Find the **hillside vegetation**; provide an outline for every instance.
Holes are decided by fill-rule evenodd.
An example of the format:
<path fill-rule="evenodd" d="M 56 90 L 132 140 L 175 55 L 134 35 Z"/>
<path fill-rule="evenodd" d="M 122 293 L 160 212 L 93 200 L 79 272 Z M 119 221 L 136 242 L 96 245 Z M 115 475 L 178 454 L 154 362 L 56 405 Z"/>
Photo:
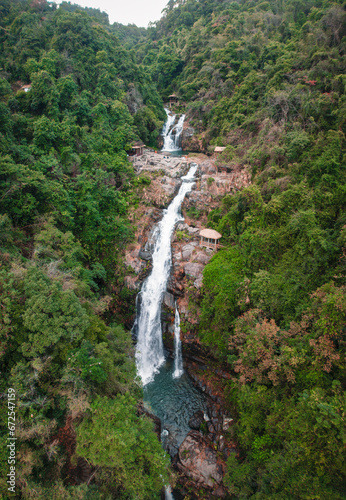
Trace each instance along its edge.
<path fill-rule="evenodd" d="M 206 151 L 216 145 L 227 146 L 217 163 L 231 171 L 244 168 L 252 173 L 252 185 L 232 196 L 227 194 L 220 207 L 209 214 L 209 225 L 222 234 L 224 247 L 205 268 L 202 295 L 196 300 L 202 311 L 198 333 L 203 343 L 222 362 L 233 378 L 224 389 L 230 403 L 238 412 L 237 437 L 243 453 L 240 459 L 230 457 L 227 479 L 229 491 L 235 498 L 345 498 L 345 432 L 345 326 L 346 322 L 345 279 L 346 196 L 345 183 L 345 5 L 341 2 L 317 1 L 216 2 L 187 0 L 168 3 L 165 15 L 149 32 L 149 39 L 138 52 L 151 69 L 162 95 L 178 94 Z"/>
<path fill-rule="evenodd" d="M 168 475 L 168 461 L 152 428 L 152 422 L 136 410 L 142 392 L 137 383 L 131 337 L 116 320 L 115 273 L 119 273 L 120 253 L 132 236 L 133 230 L 127 218 L 127 211 L 136 181 L 125 152 L 138 137 L 139 129 L 145 129 L 146 140 L 154 141 L 163 122 L 164 113 L 161 100 L 150 78 L 136 64 L 132 55 L 108 28 L 108 17 L 93 9 L 82 10 L 65 3 L 59 9 L 43 1 L 2 1 L 0 31 L 0 347 L 1 364 L 2 423 L 7 422 L 7 390 L 16 390 L 16 466 L 17 498 L 53 499 L 100 498 L 158 498 Z M 8 430 L 5 426 L 1 436 L 1 498 L 8 498 Z M 31 84 L 31 90 L 25 92 L 21 86 Z"/>
<path fill-rule="evenodd" d="M 128 219 L 129 205 L 140 203 L 135 188 L 147 179 L 136 178 L 125 153 L 136 139 L 155 146 L 165 116 L 162 101 L 175 91 L 205 153 L 217 145 L 226 147 L 217 163 L 230 171 L 246 169 L 252 174 L 252 186 L 224 198 L 218 208 L 209 214 L 209 225 L 223 234 L 223 247 L 205 268 L 202 293 L 194 299 L 201 312 L 198 334 L 210 357 L 231 374 L 223 390 L 237 421 L 235 428 L 240 454 L 230 456 L 225 481 L 231 499 L 345 499 L 345 379 L 346 289 L 345 80 L 345 3 L 326 0 L 235 1 L 217 0 L 169 0 L 162 19 L 147 30 L 133 26 L 109 25 L 107 14 L 65 3 L 58 7 L 43 0 L 0 0 L 0 345 L 2 401 L 7 405 L 7 388 L 16 390 L 17 490 L 18 498 L 53 499 L 155 499 L 169 479 L 168 460 L 148 420 L 137 408 L 142 393 L 136 381 L 132 341 L 119 321 L 119 311 L 128 308 L 126 293 L 122 290 L 121 253 L 135 232 Z M 1 465 L 0 494 L 7 498 L 7 470 L 6 429 L 1 435 Z M 7 406 L 2 405 L 1 420 L 7 422 Z"/>

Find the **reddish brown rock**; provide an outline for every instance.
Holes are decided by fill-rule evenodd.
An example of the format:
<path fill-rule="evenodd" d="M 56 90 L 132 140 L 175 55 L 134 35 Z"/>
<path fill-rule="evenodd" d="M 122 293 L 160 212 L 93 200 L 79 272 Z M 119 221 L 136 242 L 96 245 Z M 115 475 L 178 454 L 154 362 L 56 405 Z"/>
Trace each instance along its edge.
<path fill-rule="evenodd" d="M 209 261 L 211 259 L 211 255 L 208 255 L 202 251 L 200 251 L 194 256 L 194 260 L 198 262 L 199 263 L 206 265 Z"/>
<path fill-rule="evenodd" d="M 187 263 L 184 267 L 185 274 L 190 277 L 197 279 L 200 279 L 202 276 L 203 271 L 204 267 L 202 264 L 194 263 Z"/>
<path fill-rule="evenodd" d="M 224 468 L 222 462 L 220 462 L 211 442 L 209 442 L 199 431 L 190 431 L 189 433 L 179 448 L 177 468 L 186 476 L 192 479 L 199 486 L 206 488 L 214 488 L 222 483 L 224 472 Z"/>

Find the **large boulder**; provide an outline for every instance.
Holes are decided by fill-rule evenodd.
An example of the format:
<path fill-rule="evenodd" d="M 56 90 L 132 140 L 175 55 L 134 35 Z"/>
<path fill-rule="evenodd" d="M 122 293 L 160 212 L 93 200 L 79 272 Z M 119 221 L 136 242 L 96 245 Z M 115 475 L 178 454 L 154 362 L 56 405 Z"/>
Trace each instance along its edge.
<path fill-rule="evenodd" d="M 168 292 L 165 292 L 164 294 L 163 301 L 166 306 L 171 309 L 175 309 L 175 299 L 174 295 Z"/>
<path fill-rule="evenodd" d="M 187 226 L 189 225 L 183 222 L 179 222 L 176 227 L 177 232 L 178 231 L 182 231 L 187 230 L 189 226 Z"/>
<path fill-rule="evenodd" d="M 139 253 L 139 258 L 143 259 L 141 260 L 150 261 L 152 259 L 152 255 L 151 252 L 143 250 L 140 250 Z"/>
<path fill-rule="evenodd" d="M 179 448 L 178 440 L 177 436 L 179 432 L 179 429 L 175 428 L 174 426 L 166 425 L 161 434 L 161 439 L 163 447 L 168 454 L 173 458 L 177 455 Z"/>
<path fill-rule="evenodd" d="M 187 276 L 197 279 L 200 279 L 202 276 L 204 267 L 202 264 L 194 263 L 187 263 L 184 267 L 184 271 Z"/>
<path fill-rule="evenodd" d="M 209 255 L 205 255 L 207 254 L 202 251 L 199 251 L 194 258 L 197 262 L 205 265 L 208 263 L 211 258 L 211 256 Z"/>
<path fill-rule="evenodd" d="M 189 244 L 186 245 L 182 247 L 181 251 L 183 260 L 187 261 L 188 260 L 189 260 L 195 249 L 195 245 L 189 243 Z"/>
<path fill-rule="evenodd" d="M 198 486 L 206 488 L 214 488 L 222 482 L 224 472 L 223 467 L 218 458 L 217 453 L 213 448 L 212 445 L 200 432 L 193 430 L 187 436 L 179 448 L 177 467 L 184 475 L 192 479 Z"/>
<path fill-rule="evenodd" d="M 200 232 L 200 229 L 198 228 L 193 227 L 189 226 L 188 226 L 187 230 L 189 234 L 194 236 L 198 236 Z"/>
<path fill-rule="evenodd" d="M 194 287 L 198 290 L 202 288 L 203 281 L 203 277 L 201 277 L 197 279 L 194 282 Z"/>

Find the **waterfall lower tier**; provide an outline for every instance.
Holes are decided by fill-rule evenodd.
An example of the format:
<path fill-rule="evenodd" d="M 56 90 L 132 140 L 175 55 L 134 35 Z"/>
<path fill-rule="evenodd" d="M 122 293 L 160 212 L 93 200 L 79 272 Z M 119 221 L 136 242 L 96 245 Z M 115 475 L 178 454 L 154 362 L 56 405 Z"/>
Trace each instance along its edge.
<path fill-rule="evenodd" d="M 175 347 L 175 353 L 174 362 L 164 349 L 162 338 L 161 313 L 161 307 L 163 295 L 166 290 L 172 262 L 171 240 L 175 225 L 182 218 L 180 212 L 182 203 L 186 194 L 192 189 L 194 178 L 197 168 L 197 164 L 192 164 L 187 175 L 183 179 L 178 193 L 167 209 L 163 211 L 163 217 L 155 230 L 155 242 L 152 255 L 152 271 L 143 284 L 137 304 L 137 313 L 134 330 L 137 336 L 136 355 L 137 372 L 143 383 L 143 398 L 145 406 L 160 419 L 162 427 L 161 442 L 163 447 L 171 457 L 175 457 L 184 440 L 191 429 L 189 423 L 192 417 L 198 412 L 205 414 L 207 410 L 207 403 L 204 393 L 196 388 L 187 373 L 183 371 L 182 354 L 180 334 L 180 320 L 178 308 L 176 307 L 174 327 Z M 174 500 L 172 489 L 168 484 L 165 490 L 165 500 Z M 179 494 L 174 492 L 174 497 L 180 498 Z"/>
<path fill-rule="evenodd" d="M 171 488 L 170 486 L 169 486 L 165 488 L 165 500 L 174 500 L 174 499 Z"/>
<path fill-rule="evenodd" d="M 176 124 L 176 116 L 167 109 L 165 109 L 167 116 L 167 120 L 164 125 L 162 133 L 164 141 L 162 151 L 170 152 L 181 151 L 180 142 L 180 137 L 182 133 L 185 116 L 183 113 Z"/>
<path fill-rule="evenodd" d="M 173 378 L 179 378 L 183 373 L 183 368 L 182 349 L 180 335 L 180 318 L 177 306 L 176 308 L 175 314 L 174 331 L 174 365 Z"/>
<path fill-rule="evenodd" d="M 158 225 L 157 237 L 152 257 L 152 269 L 151 273 L 144 283 L 141 290 L 141 301 L 139 314 L 136 319 L 137 340 L 136 351 L 136 362 L 138 374 L 141 378 L 144 386 L 152 380 L 165 360 L 163 349 L 161 318 L 161 308 L 162 298 L 167 286 L 171 265 L 171 238 L 176 223 L 181 220 L 180 209 L 185 196 L 192 188 L 195 173 L 197 168 L 197 164 L 192 164 L 191 168 L 186 176 L 182 177 L 182 184 L 178 193 L 169 206 L 164 212 L 164 216 Z"/>

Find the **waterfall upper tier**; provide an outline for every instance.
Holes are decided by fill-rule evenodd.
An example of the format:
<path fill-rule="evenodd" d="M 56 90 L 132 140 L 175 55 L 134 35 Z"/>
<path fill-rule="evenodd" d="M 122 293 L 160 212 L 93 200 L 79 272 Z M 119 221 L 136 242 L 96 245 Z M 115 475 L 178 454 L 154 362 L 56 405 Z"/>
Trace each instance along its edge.
<path fill-rule="evenodd" d="M 162 151 L 170 152 L 181 151 L 180 142 L 180 138 L 183 130 L 183 126 L 185 118 L 184 114 L 181 115 L 179 119 L 177 119 L 177 115 L 173 114 L 169 109 L 165 108 L 165 111 L 167 115 L 167 119 L 164 125 L 162 133 L 164 141 Z"/>

